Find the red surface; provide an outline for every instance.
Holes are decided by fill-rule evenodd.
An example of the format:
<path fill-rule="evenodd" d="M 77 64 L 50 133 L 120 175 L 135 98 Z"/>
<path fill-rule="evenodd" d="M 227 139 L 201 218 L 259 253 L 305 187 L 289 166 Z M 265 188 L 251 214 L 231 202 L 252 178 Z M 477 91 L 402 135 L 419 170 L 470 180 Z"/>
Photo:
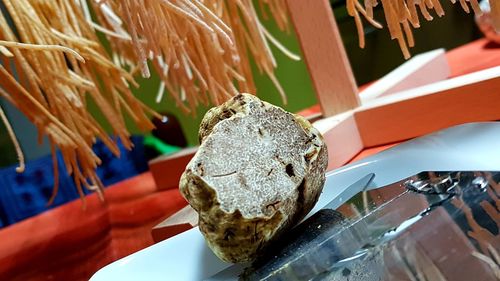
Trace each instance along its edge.
<path fill-rule="evenodd" d="M 152 227 L 158 223 L 166 216 L 171 215 L 186 204 L 177 189 L 157 191 L 154 181 L 150 173 L 146 173 L 109 187 L 105 192 L 106 202 L 101 202 L 95 195 L 87 196 L 85 210 L 81 201 L 77 200 L 6 228 L 0 231 L 0 280 L 87 280 L 96 270 L 113 261 L 153 244 L 150 232 Z"/>
<path fill-rule="evenodd" d="M 187 204 L 176 189 L 158 191 L 149 172 L 109 187 L 105 192 L 106 202 L 100 202 L 95 195 L 87 196 L 87 208 L 83 211 L 81 201 L 75 201 L 1 230 L 0 235 L 0 280 L 87 280 L 93 273 L 106 264 L 153 244 L 150 232 L 152 227 Z M 460 75 L 490 67 L 500 65 L 500 48 L 492 48 L 485 40 L 480 40 L 451 51 L 447 54 L 453 76 Z M 390 147 L 390 145 L 365 150 L 352 160 L 357 160 Z M 312 114 L 320 111 L 316 109 L 312 108 Z"/>
<path fill-rule="evenodd" d="M 485 39 L 481 39 L 449 51 L 446 54 L 451 70 L 451 77 L 454 77 L 493 67 L 500 65 L 500 45 L 491 42 Z"/>

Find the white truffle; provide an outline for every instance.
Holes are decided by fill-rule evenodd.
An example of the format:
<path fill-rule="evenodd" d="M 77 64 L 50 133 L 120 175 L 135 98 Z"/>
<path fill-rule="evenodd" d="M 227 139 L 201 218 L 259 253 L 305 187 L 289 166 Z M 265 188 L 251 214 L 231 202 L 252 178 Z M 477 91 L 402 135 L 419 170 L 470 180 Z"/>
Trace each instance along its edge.
<path fill-rule="evenodd" d="M 180 182 L 180 191 L 199 215 L 199 226 L 209 246 L 218 257 L 227 262 L 244 262 L 252 260 L 275 239 L 305 216 L 316 203 L 324 184 L 327 164 L 327 148 L 319 132 L 304 118 L 262 101 L 253 95 L 243 94 L 235 97 L 218 107 L 212 108 L 205 116 L 200 127 L 199 136 L 201 144 L 197 152 L 186 168 Z"/>

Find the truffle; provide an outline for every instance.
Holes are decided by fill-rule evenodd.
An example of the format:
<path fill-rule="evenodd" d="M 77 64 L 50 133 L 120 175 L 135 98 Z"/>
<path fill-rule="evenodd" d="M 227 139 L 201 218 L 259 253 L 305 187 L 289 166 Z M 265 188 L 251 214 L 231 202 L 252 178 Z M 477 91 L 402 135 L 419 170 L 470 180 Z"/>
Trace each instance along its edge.
<path fill-rule="evenodd" d="M 208 111 L 201 123 L 199 133 L 200 147 L 188 165 L 180 180 L 180 191 L 199 215 L 199 227 L 209 246 L 218 257 L 227 262 L 245 262 L 254 260 L 262 250 L 305 216 L 316 203 L 324 185 L 327 162 L 327 148 L 320 133 L 304 118 L 262 101 L 252 95 L 242 93 L 223 104 Z"/>

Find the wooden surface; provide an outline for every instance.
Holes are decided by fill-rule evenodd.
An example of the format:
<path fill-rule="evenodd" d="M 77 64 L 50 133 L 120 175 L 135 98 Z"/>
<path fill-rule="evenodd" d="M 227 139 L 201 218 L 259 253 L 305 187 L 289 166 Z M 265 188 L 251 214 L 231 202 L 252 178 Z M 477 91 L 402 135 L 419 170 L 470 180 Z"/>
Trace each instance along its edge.
<path fill-rule="evenodd" d="M 357 94 L 358 89 L 348 60 L 330 4 L 329 0 L 287 0 L 290 15 L 296 31 L 302 50 L 318 99 L 324 117 L 332 116 L 354 108 L 359 105 L 359 97 Z"/>
<path fill-rule="evenodd" d="M 331 170 L 340 167 L 348 162 L 364 148 L 360 134 L 352 111 L 348 111 L 348 112 L 321 120 L 314 123 L 314 125 L 322 134 L 326 143 L 328 144 L 328 170 Z"/>
<path fill-rule="evenodd" d="M 152 228 L 151 233 L 154 242 L 159 242 L 169 238 L 192 228 L 198 225 L 198 214 L 189 204 L 183 208 L 174 214 L 158 224 Z"/>
<path fill-rule="evenodd" d="M 492 43 L 486 39 L 481 39 L 448 51 L 446 54 L 447 59 L 450 66 L 451 73 L 451 77 L 454 77 L 478 71 L 500 65 L 500 45 Z"/>

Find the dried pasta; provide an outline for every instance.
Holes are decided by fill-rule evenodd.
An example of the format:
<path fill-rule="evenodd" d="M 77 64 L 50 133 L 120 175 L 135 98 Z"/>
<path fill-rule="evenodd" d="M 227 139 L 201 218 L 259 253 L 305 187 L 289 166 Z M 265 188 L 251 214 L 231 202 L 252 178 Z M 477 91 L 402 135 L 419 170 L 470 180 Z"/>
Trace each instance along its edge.
<path fill-rule="evenodd" d="M 434 19 L 430 12 L 433 9 L 438 17 L 442 17 L 445 13 L 441 5 L 440 0 L 380 0 L 383 8 L 386 22 L 392 39 L 397 40 L 404 57 L 407 59 L 411 56 L 408 47 L 413 47 L 415 43 L 411 29 L 411 27 L 416 28 L 420 27 L 419 11 L 425 20 L 430 21 Z M 347 0 L 347 8 L 348 14 L 354 17 L 358 32 L 360 48 L 363 48 L 365 44 L 364 35 L 360 14 L 364 16 L 374 27 L 381 28 L 381 25 L 373 19 L 373 7 L 378 6 L 378 0 L 364 0 L 363 6 L 358 0 Z M 477 0 L 458 0 L 459 4 L 465 12 L 470 13 L 471 8 L 478 16 L 482 13 Z M 500 5 L 497 0 L 490 0 L 492 18 L 495 27 L 500 31 Z M 455 4 L 456 0 L 450 0 Z"/>
<path fill-rule="evenodd" d="M 74 1 L 24 1 L 4 0 L 5 7 L 14 24 L 8 24 L 5 17 L 0 17 L 0 45 L 13 55 L 0 58 L 4 62 L 0 68 L 0 95 L 22 111 L 38 129 L 40 136 L 47 135 L 51 145 L 61 151 L 65 164 L 73 176 L 81 194 L 83 188 L 94 189 L 102 186 L 95 173 L 95 169 L 100 161 L 91 148 L 96 139 L 101 139 L 117 156 L 119 151 L 115 143 L 106 133 L 87 110 L 87 103 L 91 100 L 98 106 L 113 130 L 113 134 L 119 138 L 128 149 L 132 147 L 121 110 L 125 107 L 119 101 L 124 101 L 134 113 L 136 123 L 145 130 L 153 128 L 147 109 L 132 94 L 124 81 L 131 84 L 135 83 L 131 75 L 110 60 L 91 26 L 86 23 L 79 8 Z M 19 171 L 23 169 L 23 160 L 21 164 Z M 54 171 L 57 176 L 57 162 Z M 21 160 L 23 153 L 18 153 Z"/>
<path fill-rule="evenodd" d="M 215 0 L 110 0 L 108 1 L 92 1 L 92 6 L 96 12 L 101 28 L 110 32 L 105 33 L 110 41 L 117 61 L 121 66 L 140 72 L 144 78 L 150 75 L 148 60 L 162 80 L 156 99 L 160 103 L 165 89 L 174 99 L 177 106 L 187 112 L 195 113 L 196 105 L 219 104 L 239 92 L 256 92 L 253 80 L 250 61 L 252 57 L 259 70 L 269 76 L 278 90 L 285 103 L 286 96 L 274 73 L 276 62 L 267 42 L 273 44 L 286 55 L 294 59 L 299 59 L 275 40 L 258 19 L 256 8 L 251 0 L 224 1 Z M 259 0 L 259 4 L 265 17 L 269 10 L 281 30 L 288 30 L 288 20 L 285 0 Z"/>
<path fill-rule="evenodd" d="M 156 99 L 160 102 L 165 91 L 173 97 L 178 107 L 194 114 L 197 105 L 219 104 L 240 92 L 256 92 L 252 76 L 250 60 L 253 56 L 257 68 L 270 77 L 286 102 L 286 96 L 274 73 L 276 63 L 268 41 L 293 59 L 299 59 L 275 40 L 258 19 L 256 8 L 251 0 L 224 1 L 220 0 L 31 0 L 23 1 L 3 0 L 6 10 L 0 17 L 0 95 L 22 111 L 38 129 L 40 138 L 46 134 L 52 148 L 55 176 L 57 177 L 58 158 L 54 156 L 59 149 L 63 162 L 74 179 L 81 197 L 84 188 L 99 191 L 102 185 L 94 170 L 101 162 L 91 148 L 98 138 L 118 157 L 119 151 L 116 143 L 88 111 L 88 102 L 95 103 L 111 127 L 113 135 L 120 139 L 127 149 L 132 147 L 124 119 L 127 114 L 143 131 L 154 128 L 149 119 L 154 114 L 131 93 L 130 87 L 138 87 L 134 76 L 139 73 L 144 77 L 150 77 L 150 64 L 163 79 Z M 284 0 L 260 0 L 259 4 L 265 15 L 269 11 L 282 30 L 288 30 L 288 20 Z M 24 169 L 24 159 L 12 129 L 7 130 L 17 150 L 20 162 L 19 173 Z M 111 47 L 109 54 L 97 37 L 98 31 L 105 35 Z M 7 118 L 0 109 L 2 121 L 10 128 Z M 51 201 L 57 192 L 57 181 Z"/>

